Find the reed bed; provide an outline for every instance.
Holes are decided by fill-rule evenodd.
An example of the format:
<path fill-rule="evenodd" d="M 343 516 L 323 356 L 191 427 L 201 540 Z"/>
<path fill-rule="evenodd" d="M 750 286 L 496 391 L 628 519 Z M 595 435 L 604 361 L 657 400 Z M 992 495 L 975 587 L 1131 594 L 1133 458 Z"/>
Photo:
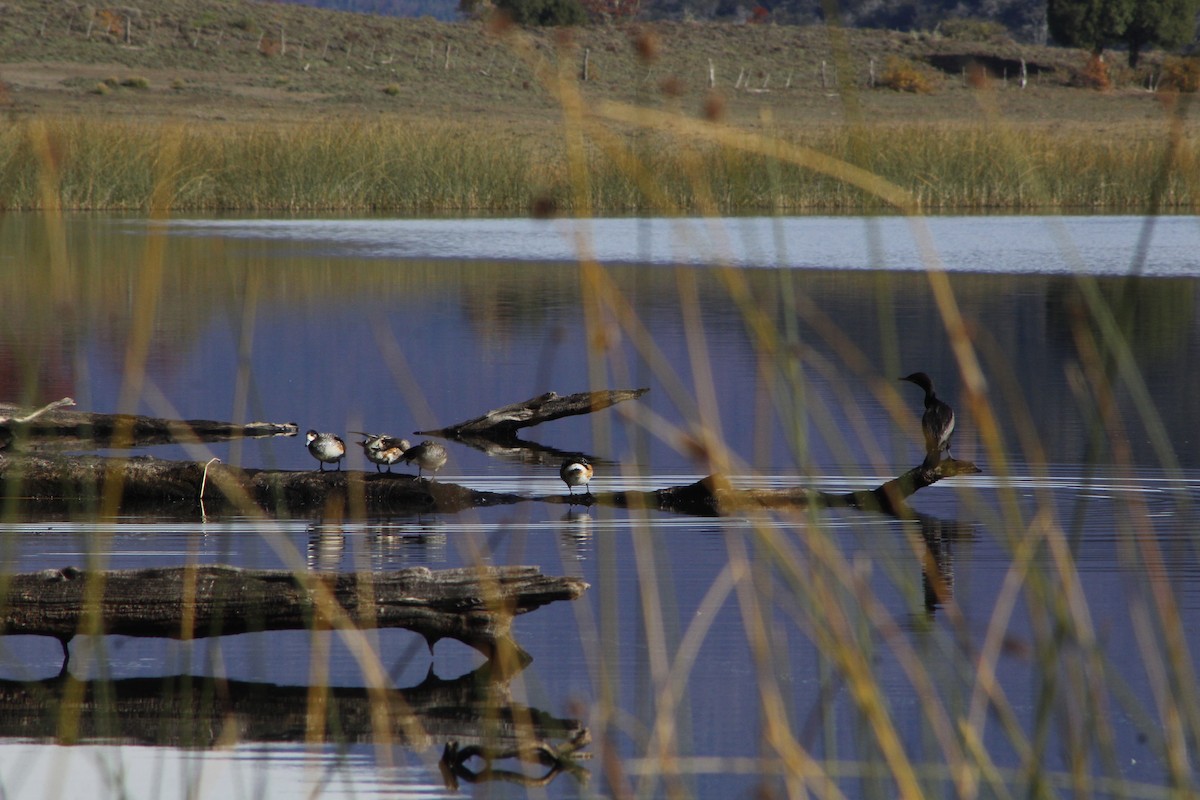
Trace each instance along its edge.
<path fill-rule="evenodd" d="M 664 136 L 608 132 L 588 144 L 586 200 L 573 191 L 565 151 L 552 139 L 499 138 L 492 132 L 451 124 L 352 121 L 339 125 L 283 126 L 113 122 L 72 118 L 11 122 L 0 125 L 0 209 L 232 211 L 252 212 L 383 211 L 408 214 L 485 212 L 521 215 L 536 207 L 578 214 L 583 203 L 596 213 L 874 212 L 890 207 L 890 202 L 834 176 L 724 143 L 677 146 Z M 909 193 L 918 209 L 928 212 L 1048 210 L 1143 211 L 1152 207 L 1188 212 L 1198 205 L 1198 142 L 1145 136 L 1094 136 L 1086 133 L 1012 132 L 1000 128 L 910 124 L 825 130 L 814 133 L 775 131 L 778 140 L 864 169 Z M 171 176 L 162 175 L 162 162 L 171 162 Z M 696 175 L 706 176 L 698 190 Z"/>

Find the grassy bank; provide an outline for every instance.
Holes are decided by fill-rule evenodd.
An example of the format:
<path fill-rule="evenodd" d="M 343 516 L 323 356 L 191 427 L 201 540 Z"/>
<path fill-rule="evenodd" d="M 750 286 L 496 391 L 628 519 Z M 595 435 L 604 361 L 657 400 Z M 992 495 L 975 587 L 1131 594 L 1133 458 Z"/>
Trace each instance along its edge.
<path fill-rule="evenodd" d="M 110 14 L 84 5 L 62 19 L 51 0 L 33 0 L 9 11 L 0 40 L 0 208 L 151 210 L 469 212 L 526 213 L 534 206 L 563 213 L 871 211 L 897 204 L 928 211 L 1033 209 L 1190 210 L 1196 206 L 1196 143 L 1170 133 L 1187 108 L 1145 88 L 1160 78 L 1167 54 L 1148 53 L 1137 71 L 1112 67 L 1111 91 L 1082 88 L 1083 52 L 996 39 L 966 41 L 932 31 L 903 32 L 685 22 L 587 26 L 569 31 L 521 30 L 495 25 L 384 18 L 262 3 L 166 0 L 114 27 Z M 894 91 L 883 79 L 895 69 L 911 76 L 922 92 Z M 875 182 L 855 180 L 848 165 L 868 171 Z M 1028 68 L 1028 82 L 1016 80 L 1021 64 Z"/>
<path fill-rule="evenodd" d="M 993 210 L 1084 209 L 1129 211 L 1191 210 L 1198 204 L 1198 144 L 1161 135 L 1109 137 L 1030 131 L 1014 134 L 1000 127 L 937 124 L 823 129 L 805 134 L 785 131 L 751 134 L 697 122 L 677 131 L 651 121 L 643 130 L 616 134 L 596 127 L 585 140 L 587 178 L 575 192 L 565 148 L 549 137 L 537 142 L 464 125 L 370 122 L 308 126 L 208 124 L 43 118 L 0 124 L 0 208 L 12 210 L 255 211 L 386 211 L 398 213 L 477 212 L 524 214 L 534 208 L 565 213 L 611 213 L 875 211 L 894 205 L 873 188 L 856 185 L 845 165 L 859 167 L 906 192 L 916 207 L 929 212 Z M 764 148 L 778 148 L 778 158 L 764 153 Z"/>

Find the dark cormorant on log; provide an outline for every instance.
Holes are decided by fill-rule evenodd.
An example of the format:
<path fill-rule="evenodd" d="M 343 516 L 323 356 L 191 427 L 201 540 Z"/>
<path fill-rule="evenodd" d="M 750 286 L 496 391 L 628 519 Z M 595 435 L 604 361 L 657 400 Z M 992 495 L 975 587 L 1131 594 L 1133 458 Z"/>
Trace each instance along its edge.
<path fill-rule="evenodd" d="M 916 384 L 924 390 L 924 412 L 922 418 L 922 428 L 925 440 L 926 456 L 922 466 L 925 469 L 933 469 L 940 463 L 942 450 L 949 456 L 950 439 L 955 427 L 955 415 L 952 408 L 936 396 L 932 380 L 925 372 L 917 372 L 900 379 Z"/>

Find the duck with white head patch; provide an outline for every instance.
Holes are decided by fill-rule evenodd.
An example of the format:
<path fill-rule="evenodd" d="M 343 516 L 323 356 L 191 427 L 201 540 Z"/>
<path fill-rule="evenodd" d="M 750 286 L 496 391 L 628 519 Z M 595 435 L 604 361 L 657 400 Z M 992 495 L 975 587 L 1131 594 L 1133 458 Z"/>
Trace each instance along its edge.
<path fill-rule="evenodd" d="M 560 467 L 560 477 L 567 486 L 572 495 L 574 486 L 585 486 L 587 494 L 591 495 L 589 483 L 594 473 L 593 465 L 583 457 L 567 458 Z"/>
<path fill-rule="evenodd" d="M 311 455 L 319 461 L 319 471 L 324 471 L 324 464 L 329 463 L 336 463 L 340 472 L 340 462 L 345 454 L 345 444 L 341 438 L 331 433 L 321 433 L 310 429 L 306 434 L 306 442 L 307 448 Z"/>

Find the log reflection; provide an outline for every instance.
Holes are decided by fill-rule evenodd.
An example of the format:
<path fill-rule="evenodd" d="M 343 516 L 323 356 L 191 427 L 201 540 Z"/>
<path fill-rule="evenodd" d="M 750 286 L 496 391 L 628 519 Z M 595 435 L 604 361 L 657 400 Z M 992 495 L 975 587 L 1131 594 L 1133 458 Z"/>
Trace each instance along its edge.
<path fill-rule="evenodd" d="M 243 743 L 311 743 L 314 732 L 334 743 L 374 743 L 379 694 L 363 688 L 287 686 L 186 674 L 110 681 L 80 681 L 68 675 L 37 682 L 0 681 L 0 738 L 69 744 L 95 742 L 203 749 Z M 581 722 L 512 702 L 508 681 L 486 665 L 455 680 L 442 680 L 431 673 L 419 686 L 384 690 L 390 743 L 420 751 L 441 747 L 461 753 L 464 762 L 473 755 L 500 757 L 545 753 L 567 759 L 591 739 Z M 313 691 L 325 693 L 324 720 L 310 720 Z M 567 770 L 580 777 L 578 768 Z"/>

